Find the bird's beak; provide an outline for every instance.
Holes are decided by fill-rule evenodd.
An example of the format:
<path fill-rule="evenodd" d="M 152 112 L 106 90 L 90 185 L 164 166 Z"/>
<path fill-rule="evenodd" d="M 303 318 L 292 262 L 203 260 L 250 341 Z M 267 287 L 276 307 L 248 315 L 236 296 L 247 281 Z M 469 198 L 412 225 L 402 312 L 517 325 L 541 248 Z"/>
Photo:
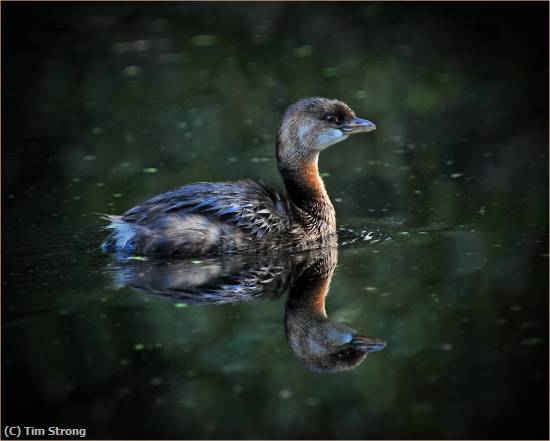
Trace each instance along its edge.
<path fill-rule="evenodd" d="M 345 133 L 349 135 L 359 133 L 364 133 L 372 131 L 376 129 L 376 125 L 370 121 L 365 119 L 358 118 L 354 118 L 354 119 L 344 124 L 340 129 Z"/>
<path fill-rule="evenodd" d="M 352 338 L 351 344 L 356 350 L 367 353 L 380 351 L 385 348 L 387 344 L 386 341 L 373 337 L 368 337 L 356 335 Z"/>

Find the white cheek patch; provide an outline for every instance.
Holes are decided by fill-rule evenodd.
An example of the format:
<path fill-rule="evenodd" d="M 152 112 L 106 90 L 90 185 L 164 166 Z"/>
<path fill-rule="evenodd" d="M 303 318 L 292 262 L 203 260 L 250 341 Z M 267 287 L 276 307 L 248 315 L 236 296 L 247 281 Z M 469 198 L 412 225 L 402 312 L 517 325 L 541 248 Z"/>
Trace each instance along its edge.
<path fill-rule="evenodd" d="M 330 342 L 339 345 L 343 345 L 351 342 L 353 338 L 353 334 L 351 332 L 342 330 L 336 328 L 328 329 L 327 336 Z"/>
<path fill-rule="evenodd" d="M 308 141 L 308 139 L 307 139 L 312 128 L 312 126 L 308 124 L 304 124 L 299 126 L 297 130 L 297 134 L 301 144 L 303 145 L 307 145 Z"/>
<path fill-rule="evenodd" d="M 328 129 L 319 134 L 315 144 L 315 148 L 319 150 L 323 150 L 332 145 L 339 142 L 345 140 L 348 136 L 338 129 Z"/>

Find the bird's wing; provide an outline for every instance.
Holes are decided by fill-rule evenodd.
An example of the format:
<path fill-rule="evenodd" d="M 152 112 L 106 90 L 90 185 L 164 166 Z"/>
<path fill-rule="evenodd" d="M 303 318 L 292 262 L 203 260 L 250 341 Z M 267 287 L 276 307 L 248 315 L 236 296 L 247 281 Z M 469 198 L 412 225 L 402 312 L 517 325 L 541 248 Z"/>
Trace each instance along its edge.
<path fill-rule="evenodd" d="M 202 259 L 200 266 L 192 260 L 165 261 L 161 260 L 111 260 L 107 265 L 107 269 L 111 276 L 115 287 L 127 286 L 146 293 L 181 300 L 189 304 L 221 304 L 277 298 L 286 292 L 303 270 L 304 257 L 299 254 L 265 254 L 252 257 L 241 254 L 236 254 Z"/>
<path fill-rule="evenodd" d="M 247 181 L 212 183 L 202 182 L 190 184 L 161 194 L 129 210 L 123 215 L 121 220 L 145 225 L 168 213 L 175 214 L 199 214 L 211 219 L 230 223 L 260 238 L 267 234 L 282 232 L 289 227 L 291 220 L 291 211 L 288 198 L 271 187 L 248 180 Z"/>

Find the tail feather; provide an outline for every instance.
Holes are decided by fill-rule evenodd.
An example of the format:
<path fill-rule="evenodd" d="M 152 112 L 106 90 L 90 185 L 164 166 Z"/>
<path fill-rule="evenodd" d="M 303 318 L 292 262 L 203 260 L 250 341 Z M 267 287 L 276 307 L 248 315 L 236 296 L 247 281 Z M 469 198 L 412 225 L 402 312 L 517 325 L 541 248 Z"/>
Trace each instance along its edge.
<path fill-rule="evenodd" d="M 134 249 L 132 240 L 135 234 L 134 228 L 128 223 L 123 221 L 121 216 L 113 215 L 101 214 L 102 219 L 109 221 L 109 224 L 101 228 L 104 230 L 111 230 L 111 234 L 106 239 L 101 246 L 101 248 L 104 252 L 115 251 L 121 251 L 130 252 Z"/>

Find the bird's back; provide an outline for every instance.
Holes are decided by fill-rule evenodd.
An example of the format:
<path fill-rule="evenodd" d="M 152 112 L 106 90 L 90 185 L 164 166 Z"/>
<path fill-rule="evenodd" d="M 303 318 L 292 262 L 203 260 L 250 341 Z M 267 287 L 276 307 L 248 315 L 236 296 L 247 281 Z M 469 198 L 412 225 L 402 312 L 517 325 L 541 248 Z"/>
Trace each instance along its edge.
<path fill-rule="evenodd" d="M 300 234 L 300 225 L 295 222 L 291 205 L 287 196 L 266 185 L 248 181 L 212 183 L 203 182 L 186 185 L 161 194 L 129 210 L 121 216 L 107 216 L 111 223 L 106 227 L 113 231 L 103 245 L 105 250 L 147 255 L 203 255 L 245 251 L 257 248 L 267 249 L 271 246 L 279 246 L 285 242 L 293 242 Z"/>

